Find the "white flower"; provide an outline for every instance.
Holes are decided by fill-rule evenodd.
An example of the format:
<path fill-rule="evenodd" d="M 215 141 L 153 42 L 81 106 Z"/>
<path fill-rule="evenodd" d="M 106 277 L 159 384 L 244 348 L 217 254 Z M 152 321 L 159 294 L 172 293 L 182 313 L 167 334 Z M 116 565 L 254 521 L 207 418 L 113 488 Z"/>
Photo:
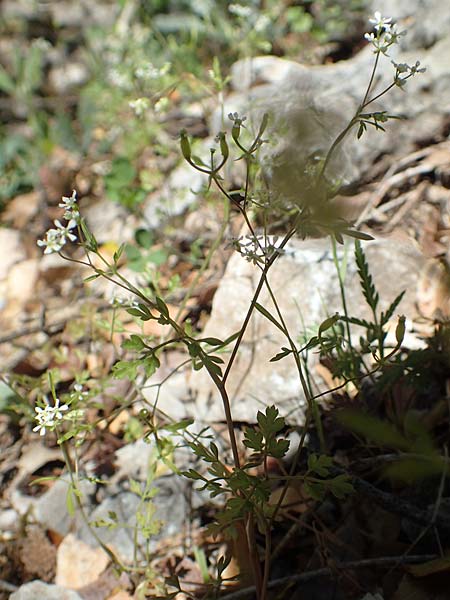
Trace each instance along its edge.
<path fill-rule="evenodd" d="M 406 31 L 398 31 L 397 24 L 393 23 L 395 24 L 389 25 L 388 26 L 387 25 L 385 34 L 386 38 L 390 45 L 391 44 L 398 43 L 399 37 L 406 35 Z"/>
<path fill-rule="evenodd" d="M 56 398 L 54 407 L 48 404 L 43 408 L 38 406 L 34 408 L 36 413 L 35 418 L 37 424 L 33 429 L 34 432 L 39 432 L 41 436 L 46 435 L 46 429 L 53 430 L 63 418 L 63 412 L 67 411 L 69 408 L 67 404 L 59 405 L 59 398 Z"/>
<path fill-rule="evenodd" d="M 76 195 L 77 194 L 76 190 L 72 190 L 72 197 L 62 197 L 62 202 L 58 204 L 58 206 L 65 209 L 64 216 L 65 219 L 69 220 L 73 219 L 78 220 L 79 218 L 79 212 Z"/>
<path fill-rule="evenodd" d="M 417 73 L 424 73 L 426 70 L 426 68 L 418 68 L 420 65 L 420 61 L 416 61 L 415 65 L 414 65 L 411 67 L 409 67 L 410 71 L 411 74 L 413 75 Z"/>
<path fill-rule="evenodd" d="M 235 3 L 237 4 L 230 4 L 228 7 L 229 12 L 239 17 L 244 19 L 250 17 L 252 14 L 252 10 L 250 7 L 239 4 Z"/>
<path fill-rule="evenodd" d="M 46 232 L 46 239 L 36 241 L 39 247 L 45 247 L 44 254 L 48 254 L 60 251 L 64 245 L 65 242 L 62 237 L 60 233 L 57 229 L 51 229 Z"/>
<path fill-rule="evenodd" d="M 112 85 L 120 88 L 126 91 L 128 91 L 132 89 L 131 81 L 129 75 L 121 72 L 118 68 L 114 68 L 109 71 L 108 76 L 109 81 Z"/>
<path fill-rule="evenodd" d="M 75 400 L 79 402 L 83 400 L 89 395 L 87 391 L 83 391 L 83 385 L 78 383 L 74 385 L 73 397 L 74 399 Z"/>
<path fill-rule="evenodd" d="M 71 241 L 75 241 L 77 236 L 69 231 L 76 227 L 77 223 L 75 219 L 70 219 L 66 225 L 62 225 L 59 220 L 55 220 L 54 223 L 57 227 L 57 229 L 62 237 L 64 238 L 64 242 L 65 244 L 68 238 Z"/>
<path fill-rule="evenodd" d="M 391 44 L 384 34 L 376 36 L 372 33 L 366 33 L 364 36 L 366 40 L 374 46 L 374 52 L 377 53 L 381 52 L 385 55 L 388 49 Z"/>
<path fill-rule="evenodd" d="M 53 221 L 57 228 L 53 228 L 47 231 L 45 239 L 36 241 L 39 247 L 45 247 L 44 254 L 48 254 L 60 251 L 66 243 L 68 238 L 71 241 L 76 241 L 76 236 L 69 231 L 75 227 L 76 227 L 77 223 L 75 219 L 70 219 L 66 226 L 62 225 L 59 220 Z"/>
<path fill-rule="evenodd" d="M 382 17 L 380 12 L 376 11 L 374 14 L 373 18 L 369 18 L 369 22 L 373 24 L 376 31 L 380 32 L 380 31 L 391 23 L 392 19 L 393 18 L 386 18 Z"/>
<path fill-rule="evenodd" d="M 264 33 L 270 25 L 272 23 L 267 15 L 260 15 L 257 19 L 254 25 L 254 28 L 256 32 L 260 33 Z"/>
<path fill-rule="evenodd" d="M 398 74 L 405 73 L 409 71 L 410 69 L 409 65 L 406 63 L 396 63 L 393 61 L 391 61 L 395 68 Z"/>
<path fill-rule="evenodd" d="M 141 117 L 149 107 L 149 102 L 148 98 L 139 98 L 137 99 L 129 102 L 130 109 L 131 108 L 132 108 L 136 116 Z"/>
<path fill-rule="evenodd" d="M 407 79 L 412 76 L 416 75 L 418 73 L 422 73 L 427 70 L 424 68 L 420 68 L 420 61 L 416 61 L 415 65 L 411 66 L 406 63 L 396 63 L 393 61 L 391 61 L 396 71 L 394 78 L 394 82 L 398 87 L 402 88 L 405 84 Z M 403 78 L 399 76 L 402 74 L 407 74 Z"/>
<path fill-rule="evenodd" d="M 146 65 L 137 67 L 135 71 L 135 76 L 139 79 L 147 80 L 156 79 L 160 76 L 160 70 L 156 67 L 150 63 Z"/>

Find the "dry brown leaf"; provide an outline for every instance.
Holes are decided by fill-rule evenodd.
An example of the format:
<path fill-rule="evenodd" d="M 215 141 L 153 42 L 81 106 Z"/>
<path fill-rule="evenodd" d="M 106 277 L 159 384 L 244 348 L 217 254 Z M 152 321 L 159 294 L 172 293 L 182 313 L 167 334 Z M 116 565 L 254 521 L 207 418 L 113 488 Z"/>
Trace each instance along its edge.
<path fill-rule="evenodd" d="M 446 572 L 450 572 L 450 558 L 441 558 L 432 560 L 425 563 L 405 566 L 405 569 L 411 574 L 416 577 L 424 577 L 436 573 Z"/>

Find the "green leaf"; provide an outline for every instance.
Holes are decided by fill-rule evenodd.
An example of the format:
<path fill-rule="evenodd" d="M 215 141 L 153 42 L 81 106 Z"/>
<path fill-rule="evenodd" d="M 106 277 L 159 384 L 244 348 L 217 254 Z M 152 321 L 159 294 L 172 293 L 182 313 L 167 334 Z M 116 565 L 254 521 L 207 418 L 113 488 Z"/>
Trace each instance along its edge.
<path fill-rule="evenodd" d="M 138 369 L 141 363 L 141 360 L 134 360 L 130 361 L 119 361 L 112 366 L 112 371 L 114 378 L 121 379 L 128 379 L 132 380 L 136 379 Z"/>
<path fill-rule="evenodd" d="M 210 337 L 206 338 L 203 338 L 197 341 L 205 343 L 212 346 L 220 346 L 224 345 L 224 342 L 217 338 Z"/>
<path fill-rule="evenodd" d="M 160 366 L 160 362 L 158 358 L 155 354 L 151 353 L 153 354 L 148 355 L 143 362 L 143 365 L 145 373 L 147 377 L 151 377 L 156 371 Z"/>
<path fill-rule="evenodd" d="M 359 275 L 360 277 L 360 281 L 363 294 L 372 310 L 375 311 L 377 307 L 379 299 L 379 296 L 374 285 L 364 253 L 360 242 L 356 239 L 355 244 L 355 257 Z"/>
<path fill-rule="evenodd" d="M 82 217 L 80 220 L 80 227 L 85 238 L 87 247 L 90 251 L 97 252 L 98 250 L 98 244 L 96 239 L 89 229 L 84 219 Z"/>
<path fill-rule="evenodd" d="M 383 325 L 387 323 L 392 317 L 396 309 L 403 298 L 404 294 L 405 294 L 406 290 L 404 290 L 397 296 L 388 308 L 386 312 L 382 312 L 381 315 L 381 324 Z"/>
<path fill-rule="evenodd" d="M 164 429 L 171 432 L 175 433 L 181 430 L 186 430 L 190 425 L 194 423 L 194 419 L 192 418 L 186 418 L 174 423 L 169 424 L 164 426 Z"/>
<path fill-rule="evenodd" d="M 371 235 L 360 231 L 354 230 L 344 229 L 340 232 L 351 237 L 361 240 L 366 241 L 370 241 L 374 239 Z"/>
<path fill-rule="evenodd" d="M 15 86 L 13 79 L 12 79 L 4 68 L 4 67 L 0 65 L 0 90 L 6 93 L 7 94 L 11 94 L 14 92 Z"/>
<path fill-rule="evenodd" d="M 267 439 L 272 436 L 273 436 L 285 427 L 285 419 L 279 416 L 279 410 L 273 405 L 266 408 L 265 414 L 258 410 L 257 417 L 257 421 L 265 438 Z"/>
<path fill-rule="evenodd" d="M 319 337 L 315 336 L 313 336 L 308 342 L 307 344 L 300 349 L 300 352 L 311 349 L 318 346 L 320 344 L 320 340 Z"/>
<path fill-rule="evenodd" d="M 150 249 L 153 244 L 154 239 L 151 231 L 147 229 L 141 228 L 136 230 L 134 235 L 136 243 L 140 246 L 145 249 Z"/>
<path fill-rule="evenodd" d="M 281 331 L 284 333 L 286 333 L 284 328 L 275 318 L 268 310 L 258 303 L 256 301 L 255 306 L 255 308 L 265 317 L 271 322 Z"/>
<path fill-rule="evenodd" d="M 322 322 L 319 327 L 319 338 L 323 332 L 329 329 L 334 326 L 334 325 L 340 318 L 340 316 L 337 312 L 336 314 L 330 317 L 329 317 Z"/>
<path fill-rule="evenodd" d="M 169 314 L 169 310 L 167 306 L 163 300 L 160 297 L 156 296 L 155 300 L 157 308 L 164 317 L 168 319 L 170 315 Z"/>
<path fill-rule="evenodd" d="M 130 487 L 130 491 L 140 497 L 142 494 L 142 492 L 141 483 L 133 479 L 130 479 L 129 482 Z"/>
<path fill-rule="evenodd" d="M 381 447 L 390 447 L 405 451 L 411 450 L 411 442 L 391 423 L 369 415 L 360 411 L 348 409 L 343 409 L 336 414 L 337 420 L 345 427 L 351 431 L 366 438 L 366 439 L 378 444 Z"/>
<path fill-rule="evenodd" d="M 326 490 L 324 486 L 321 482 L 317 482 L 305 481 L 303 486 L 306 493 L 316 500 L 320 501 L 324 498 Z"/>
<path fill-rule="evenodd" d="M 268 113 L 264 113 L 259 129 L 256 139 L 260 139 L 262 136 L 264 132 L 267 127 L 269 120 L 269 115 Z"/>
<path fill-rule="evenodd" d="M 245 446 L 254 450 L 258 452 L 262 452 L 263 448 L 263 442 L 264 440 L 262 432 L 257 429 L 246 428 L 244 435 L 244 440 L 243 442 Z"/>
<path fill-rule="evenodd" d="M 122 243 L 116 252 L 114 252 L 113 259 L 114 263 L 116 264 L 119 260 L 123 252 L 125 247 L 125 243 Z"/>
<path fill-rule="evenodd" d="M 275 458 L 281 459 L 285 456 L 289 449 L 290 445 L 290 441 L 281 437 L 280 439 L 273 439 L 268 442 L 266 450 L 267 454 Z"/>
<path fill-rule="evenodd" d="M 329 472 L 329 468 L 331 467 L 333 462 L 332 458 L 325 455 L 317 455 L 313 453 L 308 456 L 308 470 L 317 474 L 323 477 L 327 476 Z"/>
<path fill-rule="evenodd" d="M 196 480 L 200 480 L 205 481 L 205 479 L 201 474 L 196 471 L 192 469 L 187 470 L 189 471 L 183 471 L 181 474 L 185 477 L 189 479 Z"/>
<path fill-rule="evenodd" d="M 351 483 L 350 478 L 346 474 L 342 474 L 328 481 L 329 488 L 331 492 L 336 498 L 341 499 L 348 495 L 354 491 L 353 485 Z"/>
<path fill-rule="evenodd" d="M 140 351 L 146 348 L 146 344 L 144 342 L 141 337 L 135 334 L 132 334 L 129 339 L 123 341 L 121 345 L 123 349 L 131 350 Z"/>
<path fill-rule="evenodd" d="M 284 358 L 293 352 L 291 349 L 283 348 L 282 346 L 282 351 L 270 359 L 270 362 L 276 362 Z"/>

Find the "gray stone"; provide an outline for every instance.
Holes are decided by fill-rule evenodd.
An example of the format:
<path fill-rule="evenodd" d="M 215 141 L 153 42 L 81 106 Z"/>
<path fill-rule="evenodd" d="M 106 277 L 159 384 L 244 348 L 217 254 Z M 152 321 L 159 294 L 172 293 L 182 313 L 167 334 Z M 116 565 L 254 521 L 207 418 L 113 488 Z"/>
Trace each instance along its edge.
<path fill-rule="evenodd" d="M 259 57 L 238 61 L 231 69 L 232 85 L 235 91 L 226 100 L 224 113 L 235 112 L 248 116 L 248 128 L 256 133 L 264 113 L 270 116 L 269 126 L 264 136 L 269 141 L 261 147 L 260 157 L 265 178 L 272 193 L 293 201 L 298 200 L 299 190 L 305 189 L 305 170 L 313 156 L 325 156 L 332 143 L 354 115 L 363 98 L 375 58 L 371 46 L 366 46 L 354 58 L 334 64 L 310 67 L 275 57 Z M 414 64 L 419 59 L 427 71 L 406 82 L 406 93 L 397 87 L 371 105 L 368 110 L 386 110 L 389 114 L 400 115 L 407 120 L 392 120 L 386 124 L 386 132 L 377 132 L 371 126 L 360 141 L 356 140 L 356 126 L 339 146 L 328 166 L 327 176 L 344 184 L 355 182 L 368 172 L 377 156 L 386 153 L 403 155 L 414 148 L 416 143 L 442 134 L 443 128 L 450 114 L 450 103 L 445 101 L 450 95 L 450 4 L 444 8 L 440 0 L 429 0 L 418 3 L 420 10 L 410 17 L 414 11 L 403 3 L 396 13 L 404 18 L 407 29 L 413 21 L 411 34 L 401 38 L 402 44 L 389 50 L 389 58 L 381 55 L 372 97 L 392 83 L 395 70 L 391 62 Z M 211 122 L 212 134 L 221 129 L 221 111 L 217 111 Z M 419 31 L 425 31 L 421 39 Z"/>
<path fill-rule="evenodd" d="M 70 483 L 68 475 L 64 475 L 54 482 L 51 488 L 41 496 L 37 498 L 25 495 L 18 489 L 11 491 L 11 503 L 13 507 L 18 513 L 22 515 L 30 512 L 38 523 L 45 527 L 54 531 L 63 536 L 67 535 L 71 530 L 74 523 L 79 524 L 82 520 L 77 510 L 73 517 L 69 514 L 67 506 L 67 497 Z M 79 482 L 78 487 L 81 493 L 81 501 L 86 508 L 89 504 L 89 496 L 95 491 L 95 484 L 85 480 Z"/>
<path fill-rule="evenodd" d="M 185 162 L 183 162 L 175 169 L 171 173 L 161 190 L 151 196 L 145 204 L 144 211 L 145 223 L 152 228 L 156 228 L 163 222 L 169 218 L 181 214 L 196 201 L 200 192 L 204 187 L 208 178 Z M 205 145 L 209 142 L 203 141 L 202 146 L 208 147 L 214 144 Z"/>
<path fill-rule="evenodd" d="M 441 0 L 397 0 L 393 3 L 392 0 L 373 0 L 372 5 L 373 13 L 377 10 L 384 16 L 391 17 L 403 27 L 407 29 L 408 33 L 405 37 L 401 38 L 401 45 L 402 49 L 406 49 L 429 48 L 439 40 L 448 35 L 450 28 L 450 4 Z"/>
<path fill-rule="evenodd" d="M 275 403 L 293 421 L 301 423 L 304 415 L 305 399 L 292 356 L 276 362 L 269 362 L 287 343 L 282 333 L 259 313 L 254 313 L 227 382 L 227 389 L 231 400 L 234 419 L 253 422 L 257 411 Z M 291 242 L 286 253 L 275 262 L 269 274 L 269 281 L 277 300 L 288 330 L 297 342 L 303 334 L 316 335 L 320 324 L 326 317 L 342 310 L 338 280 L 328 239 Z M 412 242 L 401 238 L 381 238 L 365 244 L 366 256 L 376 285 L 380 294 L 380 309 L 385 309 L 403 289 L 408 292 L 395 312 L 394 322 L 398 313 L 413 316 L 416 283 L 425 260 Z M 214 298 L 211 316 L 202 335 L 225 339 L 240 329 L 259 278 L 260 270 L 236 253 L 230 260 L 223 278 Z M 161 387 L 158 406 L 170 413 L 171 409 L 178 411 L 174 417 L 192 416 L 204 422 L 222 421 L 224 417 L 220 396 L 205 370 L 193 372 L 189 369 L 175 374 Z M 352 250 L 350 245 L 345 288 L 349 314 L 361 318 L 371 318 L 370 311 L 361 292 Z M 324 391 L 324 385 L 316 375 L 314 366 L 317 362 L 317 354 L 311 353 L 310 372 L 315 381 L 315 391 Z M 267 292 L 264 288 L 258 301 L 274 315 L 274 308 Z M 154 401 L 155 388 L 147 388 L 146 395 L 148 401 Z M 156 383 L 156 376 L 163 378 L 158 372 L 151 383 Z M 342 260 L 343 250 L 339 246 L 339 254 Z M 228 355 L 222 354 L 225 364 Z"/>
<path fill-rule="evenodd" d="M 1 280 L 7 277 L 11 267 L 18 262 L 25 260 L 26 254 L 21 241 L 21 236 L 20 232 L 12 229 L 4 228 L 0 228 L 0 247 L 2 250 L 2 259 L 0 267 L 0 280 Z"/>
<path fill-rule="evenodd" d="M 49 584 L 36 580 L 23 585 L 10 596 L 10 600 L 82 600 L 82 597 L 74 591 L 66 589 L 60 586 Z"/>
<path fill-rule="evenodd" d="M 135 545 L 134 532 L 138 512 L 145 522 L 146 509 L 150 506 L 148 502 L 142 503 L 138 495 L 122 489 L 118 494 L 106 498 L 89 516 L 89 522 L 93 523 L 101 521 L 112 523 L 111 512 L 117 516 L 117 526 L 108 527 L 104 526 L 96 527 L 95 531 L 103 542 L 110 547 L 125 562 L 133 562 Z M 180 531 L 187 521 L 189 508 L 185 498 L 187 484 L 185 480 L 171 473 L 170 475 L 158 478 L 153 485 L 159 490 L 151 500 L 156 510 L 154 515 L 149 513 L 149 520 L 147 524 L 157 521 L 161 521 L 161 528 L 159 532 L 150 534 L 147 541 L 140 529 L 137 536 L 138 558 L 141 554 L 141 550 L 148 542 L 150 549 L 154 549 L 159 539 L 173 536 Z M 96 545 L 96 540 L 89 529 L 84 524 L 78 531 L 79 537 L 85 542 L 91 545 Z"/>
<path fill-rule="evenodd" d="M 89 73 L 87 68 L 82 62 L 68 62 L 62 65 L 53 67 L 49 73 L 49 82 L 55 92 L 59 95 L 63 95 L 68 93 L 85 84 L 89 78 Z"/>

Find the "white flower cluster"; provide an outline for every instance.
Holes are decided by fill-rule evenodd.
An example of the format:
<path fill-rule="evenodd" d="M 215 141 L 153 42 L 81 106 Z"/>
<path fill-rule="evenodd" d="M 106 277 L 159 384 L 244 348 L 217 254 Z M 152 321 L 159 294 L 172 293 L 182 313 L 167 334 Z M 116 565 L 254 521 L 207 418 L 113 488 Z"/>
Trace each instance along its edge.
<path fill-rule="evenodd" d="M 251 236 L 241 236 L 238 238 L 231 238 L 229 244 L 232 247 L 244 258 L 248 261 L 257 264 L 264 265 L 265 261 L 272 257 L 275 254 L 284 254 L 284 250 L 277 246 L 278 236 L 274 236 L 270 238 L 266 236 L 259 235 L 255 237 Z"/>
<path fill-rule="evenodd" d="M 236 3 L 231 3 L 233 4 L 229 4 L 228 9 L 229 12 L 241 18 L 245 19 L 251 16 L 253 11 L 251 7 Z"/>
<path fill-rule="evenodd" d="M 137 117 L 141 117 L 149 108 L 150 104 L 149 99 L 144 97 L 140 97 L 142 98 L 137 98 L 136 100 L 132 101 L 129 102 L 129 106 L 134 112 Z"/>
<path fill-rule="evenodd" d="M 112 86 L 117 87 L 124 91 L 128 92 L 132 90 L 133 86 L 130 75 L 118 68 L 111 68 L 109 71 L 107 76 L 108 80 Z"/>
<path fill-rule="evenodd" d="M 394 81 L 397 86 L 401 88 L 405 85 L 406 79 L 418 73 L 422 73 L 427 70 L 424 68 L 420 68 L 420 61 L 416 61 L 415 65 L 410 66 L 406 63 L 396 63 L 393 61 L 391 61 L 396 71 L 394 77 Z"/>
<path fill-rule="evenodd" d="M 76 192 L 74 189 L 71 197 L 62 197 L 62 202 L 57 206 L 65 208 L 64 217 L 68 222 L 65 226 L 58 220 L 53 221 L 56 227 L 48 230 L 44 239 L 37 241 L 37 246 L 45 248 L 44 254 L 48 254 L 60 251 L 67 242 L 68 241 L 76 241 L 76 235 L 70 231 L 75 228 L 79 222 L 80 217 L 76 197 Z"/>
<path fill-rule="evenodd" d="M 170 70 L 171 66 L 171 62 L 166 62 L 163 66 L 159 68 L 154 66 L 152 63 L 148 63 L 135 69 L 135 74 L 136 78 L 146 81 L 153 80 L 160 78 L 167 74 Z"/>
<path fill-rule="evenodd" d="M 34 432 L 39 432 L 42 437 L 46 434 L 47 429 L 52 430 L 61 422 L 64 417 L 63 412 L 67 411 L 69 408 L 67 404 L 60 405 L 59 399 L 55 397 L 55 405 L 53 406 L 47 404 L 44 408 L 38 407 L 40 406 L 35 407 L 35 419 L 37 424 L 33 429 Z"/>
<path fill-rule="evenodd" d="M 380 53 L 387 54 L 387 50 L 394 44 L 398 43 L 400 37 L 406 35 L 406 31 L 399 31 L 396 23 L 392 23 L 392 18 L 383 17 L 379 11 L 376 11 L 373 17 L 369 19 L 369 22 L 373 24 L 376 33 L 366 33 L 364 36 L 367 41 L 372 44 L 375 53 Z"/>

